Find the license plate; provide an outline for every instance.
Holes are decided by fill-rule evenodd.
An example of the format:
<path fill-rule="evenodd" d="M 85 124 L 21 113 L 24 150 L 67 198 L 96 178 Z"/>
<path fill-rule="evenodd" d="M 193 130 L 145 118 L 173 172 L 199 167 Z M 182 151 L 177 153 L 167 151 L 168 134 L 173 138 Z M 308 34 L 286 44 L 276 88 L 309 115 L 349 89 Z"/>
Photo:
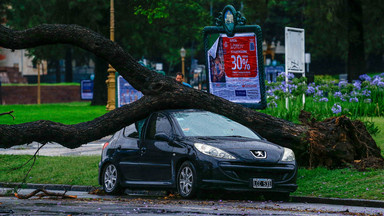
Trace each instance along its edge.
<path fill-rule="evenodd" d="M 264 179 L 254 178 L 253 181 L 253 188 L 259 188 L 268 189 L 272 188 L 272 179 Z"/>

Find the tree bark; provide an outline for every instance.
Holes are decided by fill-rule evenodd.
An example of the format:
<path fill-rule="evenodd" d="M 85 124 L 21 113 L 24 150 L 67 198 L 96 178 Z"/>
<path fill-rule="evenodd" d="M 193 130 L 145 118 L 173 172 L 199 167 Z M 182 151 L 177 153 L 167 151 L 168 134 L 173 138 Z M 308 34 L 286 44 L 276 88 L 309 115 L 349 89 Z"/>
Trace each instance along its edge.
<path fill-rule="evenodd" d="M 299 125 L 285 120 L 257 112 L 208 93 L 184 86 L 170 78 L 154 72 L 142 66 L 120 47 L 115 43 L 88 29 L 75 25 L 41 25 L 34 28 L 21 31 L 14 31 L 0 25 L 0 46 L 12 49 L 23 49 L 48 44 L 62 43 L 75 45 L 94 53 L 108 62 L 136 89 L 143 93 L 144 97 L 135 102 L 116 109 L 91 121 L 72 125 L 68 125 L 44 120 L 16 125 L 0 125 L 0 148 L 7 148 L 35 141 L 45 143 L 53 141 L 69 148 L 76 148 L 84 144 L 110 134 L 128 125 L 144 118 L 154 111 L 166 109 L 172 109 L 193 108 L 206 110 L 220 114 L 245 125 L 254 130 L 270 141 L 289 148 L 293 149 L 300 164 L 313 166 L 324 165 L 331 167 L 346 166 L 360 160 L 360 163 L 371 157 L 377 159 L 377 164 L 382 164 L 383 160 L 380 154 L 380 150 L 363 125 L 358 127 L 346 117 L 334 118 L 318 123 L 305 112 L 301 117 L 303 124 Z M 325 157 L 313 160 L 318 156 Z"/>
<path fill-rule="evenodd" d="M 359 79 L 359 75 L 365 74 L 366 67 L 365 62 L 365 53 L 364 40 L 363 17 L 363 13 L 362 4 L 361 0 L 347 0 L 348 29 L 348 56 L 347 63 L 348 77 L 348 81 L 351 82 Z"/>
<path fill-rule="evenodd" d="M 55 67 L 56 83 L 61 83 L 61 75 L 60 64 L 59 60 L 56 59 L 52 61 L 55 63 L 53 63 Z"/>
<path fill-rule="evenodd" d="M 107 89 L 106 82 L 108 74 L 107 72 L 108 66 L 108 64 L 102 59 L 98 57 L 95 57 L 95 67 L 94 72 L 95 70 L 93 98 L 91 104 L 92 105 L 106 105 L 107 103 Z"/>
<path fill-rule="evenodd" d="M 69 46 L 66 50 L 65 59 L 65 82 L 69 83 L 73 81 L 73 77 L 72 60 L 72 50 Z"/>

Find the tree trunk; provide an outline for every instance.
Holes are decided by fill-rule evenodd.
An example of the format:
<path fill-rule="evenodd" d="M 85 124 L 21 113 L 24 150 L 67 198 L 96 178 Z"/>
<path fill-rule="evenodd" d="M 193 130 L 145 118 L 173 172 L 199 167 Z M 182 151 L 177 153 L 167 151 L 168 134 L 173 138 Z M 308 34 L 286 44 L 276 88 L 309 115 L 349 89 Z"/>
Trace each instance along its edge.
<path fill-rule="evenodd" d="M 361 0 L 347 0 L 348 29 L 348 56 L 347 63 L 348 77 L 348 81 L 351 82 L 359 79 L 359 75 L 365 74 L 366 65 L 365 64 L 365 51 L 364 42 L 363 19 L 363 15 L 362 4 Z"/>
<path fill-rule="evenodd" d="M 69 46 L 66 50 L 65 61 L 65 82 L 69 83 L 72 82 L 73 82 L 73 77 L 72 60 L 72 50 Z"/>
<path fill-rule="evenodd" d="M 107 88 L 105 80 L 106 82 L 108 74 L 107 72 L 108 66 L 108 65 L 104 60 L 96 56 L 95 61 L 95 71 L 94 84 L 94 88 L 93 97 L 91 105 L 106 105 L 107 103 Z"/>
<path fill-rule="evenodd" d="M 40 121 L 25 123 L 17 125 L 0 125 L 0 148 L 6 148 L 36 141 L 42 143 L 53 141 L 69 148 L 76 148 L 84 144 L 110 134 L 126 126 L 144 118 L 154 111 L 166 109 L 172 109 L 193 108 L 206 110 L 220 114 L 245 125 L 254 130 L 270 141 L 292 149 L 296 154 L 299 164 L 312 166 L 323 165 L 330 167 L 339 167 L 355 163 L 373 166 L 368 159 L 374 159 L 374 164 L 381 168 L 383 161 L 380 150 L 362 123 L 357 121 L 353 122 L 345 117 L 332 118 L 318 123 L 307 113 L 303 112 L 300 117 L 303 123 L 300 125 L 255 111 L 211 94 L 181 85 L 173 79 L 154 72 L 142 66 L 120 47 L 115 43 L 90 30 L 74 25 L 41 25 L 34 28 L 22 31 L 14 31 L 0 25 L 0 46 L 13 49 L 20 49 L 33 47 L 46 44 L 65 43 L 75 45 L 94 53 L 108 62 L 136 89 L 143 93 L 144 97 L 135 102 L 121 107 L 91 121 L 72 125 L 66 125 L 49 121 Z"/>
<path fill-rule="evenodd" d="M 55 67 L 56 83 L 61 83 L 61 73 L 60 64 L 59 60 L 55 59 L 53 63 L 54 63 Z"/>

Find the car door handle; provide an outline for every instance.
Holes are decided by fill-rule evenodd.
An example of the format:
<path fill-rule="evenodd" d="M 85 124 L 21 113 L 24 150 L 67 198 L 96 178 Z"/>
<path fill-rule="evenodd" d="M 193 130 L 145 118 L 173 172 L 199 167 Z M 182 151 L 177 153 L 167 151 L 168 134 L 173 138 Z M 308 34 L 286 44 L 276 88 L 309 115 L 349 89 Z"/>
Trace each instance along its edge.
<path fill-rule="evenodd" d="M 141 155 L 145 154 L 146 150 L 146 148 L 144 147 L 142 148 L 141 149 Z"/>

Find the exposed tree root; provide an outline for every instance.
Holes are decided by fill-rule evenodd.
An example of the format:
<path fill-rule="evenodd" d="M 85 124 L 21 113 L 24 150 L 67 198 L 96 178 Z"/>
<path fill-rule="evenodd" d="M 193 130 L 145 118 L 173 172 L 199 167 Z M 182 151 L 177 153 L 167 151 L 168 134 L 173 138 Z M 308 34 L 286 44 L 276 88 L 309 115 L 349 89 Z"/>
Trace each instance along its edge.
<path fill-rule="evenodd" d="M 329 118 L 321 122 L 317 122 L 316 119 L 312 118 L 310 113 L 302 111 L 300 118 L 303 124 L 308 125 L 307 137 L 309 144 L 309 163 L 309 167 L 324 166 L 328 168 L 337 168 L 349 166 L 353 166 L 360 170 L 368 168 L 384 168 L 384 161 L 381 155 L 380 150 L 362 122 L 358 120 L 351 120 L 345 116 L 335 117 Z"/>

